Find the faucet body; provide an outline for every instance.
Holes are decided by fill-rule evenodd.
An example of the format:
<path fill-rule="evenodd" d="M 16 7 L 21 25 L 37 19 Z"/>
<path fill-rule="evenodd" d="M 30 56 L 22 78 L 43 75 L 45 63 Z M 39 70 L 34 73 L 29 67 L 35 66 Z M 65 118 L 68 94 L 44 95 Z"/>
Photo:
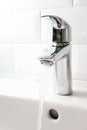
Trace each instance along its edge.
<path fill-rule="evenodd" d="M 39 59 L 42 64 L 44 64 L 52 66 L 54 65 L 54 76 L 56 89 L 56 93 L 60 94 L 61 95 L 71 95 L 72 93 L 72 83 L 71 66 L 71 46 L 70 41 L 71 37 L 70 32 L 70 27 L 65 21 L 58 17 L 54 16 L 42 16 L 45 17 L 49 17 L 52 23 L 53 29 L 53 37 L 52 39 L 53 43 L 50 47 L 49 51 L 47 50 L 46 54 L 44 53 Z"/>

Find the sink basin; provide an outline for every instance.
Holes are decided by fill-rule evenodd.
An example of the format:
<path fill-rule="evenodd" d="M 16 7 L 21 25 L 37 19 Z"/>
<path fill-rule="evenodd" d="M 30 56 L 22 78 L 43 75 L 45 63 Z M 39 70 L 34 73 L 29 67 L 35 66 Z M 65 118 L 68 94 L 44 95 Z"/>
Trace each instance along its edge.
<path fill-rule="evenodd" d="M 52 89 L 49 93 L 48 91 L 49 95 L 50 96 L 46 95 L 44 103 L 43 113 L 42 120 L 42 130 L 87 130 L 87 81 L 73 81 L 73 95 L 71 96 L 60 96 L 55 94 L 54 95 Z M 58 119 L 54 119 L 52 115 L 49 114 L 49 110 L 51 109 L 56 110 L 58 114 Z"/>
<path fill-rule="evenodd" d="M 18 79 L 14 79 L 0 78 L 0 110 L 0 130 L 36 130 L 37 125 L 38 113 L 38 91 L 37 82 L 32 82 L 32 80 Z"/>
<path fill-rule="evenodd" d="M 40 101 L 39 94 L 40 81 L 39 80 L 29 79 L 14 79 L 0 78 L 0 125 L 0 130 L 38 130 L 37 127 L 38 117 L 39 105 Z M 44 97 L 42 116 L 41 119 L 42 119 L 41 124 L 41 130 L 87 130 L 87 82 L 85 81 L 73 81 L 73 95 L 71 96 L 60 96 L 55 94 L 53 90 L 54 88 L 51 82 L 49 84 L 49 88 L 48 86 L 45 94 Z M 57 112 L 58 116 L 56 119 L 54 117 L 55 113 L 53 114 L 49 112 L 51 109 Z"/>

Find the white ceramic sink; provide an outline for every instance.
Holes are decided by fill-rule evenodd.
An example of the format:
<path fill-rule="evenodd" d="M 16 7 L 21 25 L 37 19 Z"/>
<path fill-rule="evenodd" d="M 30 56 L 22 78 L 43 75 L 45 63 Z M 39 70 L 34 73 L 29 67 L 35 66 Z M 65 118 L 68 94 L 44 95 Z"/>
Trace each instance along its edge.
<path fill-rule="evenodd" d="M 45 48 L 45 46 L 35 46 L 34 44 L 34 48 L 32 45 L 32 51 L 29 45 L 29 47 L 31 51 L 27 50 L 31 53 L 26 57 L 30 56 L 29 59 L 30 60 L 27 66 L 28 67 L 32 70 L 28 71 L 31 72 L 32 76 L 28 77 L 14 75 L 14 73 L 12 77 L 12 74 L 8 76 L 8 74 L 4 74 L 0 72 L 0 130 L 87 130 L 87 82 L 85 81 L 73 81 L 73 95 L 71 96 L 61 96 L 57 95 L 54 91 L 55 89 L 53 81 L 52 72 L 53 71 L 49 70 L 49 74 L 45 77 L 44 75 L 41 83 L 40 76 L 40 71 L 46 72 L 48 70 L 41 70 L 41 66 L 39 60 L 37 64 L 36 65 L 35 57 L 36 59 L 36 54 L 40 53 L 40 51 L 42 52 L 41 48 Z M 41 101 L 40 95 L 41 97 L 40 88 L 45 87 L 45 90 L 43 98 L 44 102 L 43 101 L 42 115 L 41 120 L 42 118 L 41 125 L 41 129 L 37 129 L 40 109 L 40 99 Z M 58 119 L 53 119 L 54 114 L 50 116 L 49 112 L 51 109 L 56 110 L 56 111 L 58 115 Z M 21 50 L 19 59 L 21 59 L 21 58 L 24 54 L 21 57 Z M 18 69 L 20 69 L 21 65 L 20 63 Z M 34 78 L 33 75 L 38 77 Z M 27 54 L 27 52 L 24 58 L 24 60 Z M 18 54 L 19 52 L 20 48 L 19 50 L 18 48 Z"/>
<path fill-rule="evenodd" d="M 31 80 L 17 79 L 12 79 L 0 78 L 0 130 L 36 130 L 37 125 L 38 111 L 38 92 L 37 83 L 31 81 Z"/>
<path fill-rule="evenodd" d="M 42 128 L 42 130 L 87 130 L 87 82 L 79 81 L 73 81 L 73 95 L 71 96 L 59 96 L 55 94 L 50 93 L 49 96 L 47 96 L 45 97 L 45 101 L 43 111 Z M 59 118 L 56 120 L 52 119 L 49 115 L 49 110 L 52 109 L 53 109 L 57 111 L 59 115 Z"/>
<path fill-rule="evenodd" d="M 40 82 L 39 80 L 29 79 L 14 79 L 0 78 L 0 130 L 37 130 L 38 111 L 39 109 L 39 92 Z M 48 86 L 44 96 L 44 100 L 42 116 L 42 126 L 41 130 L 87 130 L 87 82 L 83 81 L 74 81 L 73 84 L 73 95 L 71 96 L 59 96 L 55 94 L 53 90 L 54 88 L 52 84 L 53 83 L 49 84 L 49 88 Z M 56 120 L 51 117 L 50 118 L 49 111 L 51 109 L 53 109 L 57 111 L 59 115 L 58 119 L 56 119 Z"/>

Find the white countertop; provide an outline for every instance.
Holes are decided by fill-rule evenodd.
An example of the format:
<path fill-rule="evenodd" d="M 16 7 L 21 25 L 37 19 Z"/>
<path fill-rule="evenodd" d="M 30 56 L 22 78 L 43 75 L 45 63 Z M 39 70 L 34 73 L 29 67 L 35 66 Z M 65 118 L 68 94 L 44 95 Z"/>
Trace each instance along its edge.
<path fill-rule="evenodd" d="M 78 109 L 78 107 L 82 109 L 82 108 L 87 109 L 87 81 L 73 80 L 73 86 L 72 84 L 73 94 L 70 96 L 62 96 L 55 94 L 54 95 L 53 88 L 49 89 L 51 90 L 47 90 L 49 91 L 47 95 L 46 93 L 45 100 L 47 102 L 48 102 L 52 103 L 57 104 L 57 103 L 61 105 L 64 105 L 72 107 L 77 107 Z"/>
<path fill-rule="evenodd" d="M 30 78 L 32 79 L 20 79 L 6 78 L 0 78 L 0 96 L 9 96 L 17 98 L 22 98 L 38 100 L 39 95 L 38 91 L 39 93 L 39 81 L 35 81 L 37 80 Z"/>
<path fill-rule="evenodd" d="M 43 91 L 41 87 L 41 85 L 40 81 L 32 78 L 28 79 L 10 78 L 0 78 L 0 96 L 7 96 L 17 98 L 21 98 L 31 100 L 40 100 L 40 95 L 41 95 L 40 91 Z M 44 94 L 43 92 L 44 96 L 44 101 L 49 102 L 59 103 L 64 105 L 65 103 L 65 105 L 81 107 L 82 109 L 82 107 L 87 108 L 87 81 L 74 80 L 73 83 L 73 95 L 71 96 L 60 96 L 54 93 L 54 86 L 51 84 L 48 85 L 50 86 L 45 87 Z M 44 83 L 44 85 L 46 84 L 48 83 Z"/>

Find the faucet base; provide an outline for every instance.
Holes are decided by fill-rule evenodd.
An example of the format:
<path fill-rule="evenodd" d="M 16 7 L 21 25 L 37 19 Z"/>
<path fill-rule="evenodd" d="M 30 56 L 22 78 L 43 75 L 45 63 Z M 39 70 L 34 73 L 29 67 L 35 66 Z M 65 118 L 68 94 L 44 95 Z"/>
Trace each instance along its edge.
<path fill-rule="evenodd" d="M 69 92 L 66 93 L 58 92 L 58 90 L 57 89 L 55 93 L 62 96 L 69 96 L 72 95 L 73 93 L 71 89 Z M 71 92 L 70 91 L 71 91 Z"/>
<path fill-rule="evenodd" d="M 67 54 L 63 57 L 62 58 L 62 59 L 55 63 L 54 68 L 54 77 L 55 81 L 56 91 L 57 94 L 67 96 L 68 95 L 72 95 L 72 82 L 71 67 L 71 51 L 69 51 L 68 54 Z"/>

